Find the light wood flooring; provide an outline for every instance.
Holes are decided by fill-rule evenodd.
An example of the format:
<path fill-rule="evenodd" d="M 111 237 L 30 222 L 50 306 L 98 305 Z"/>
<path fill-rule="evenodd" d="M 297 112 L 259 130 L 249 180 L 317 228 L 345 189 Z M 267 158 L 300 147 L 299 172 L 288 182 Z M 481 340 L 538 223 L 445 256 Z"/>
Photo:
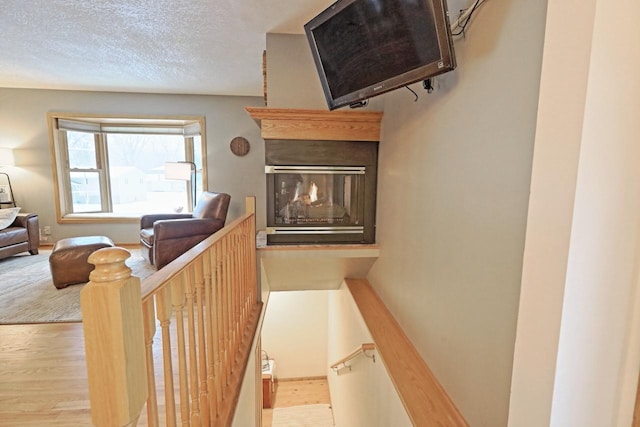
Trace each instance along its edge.
<path fill-rule="evenodd" d="M 30 325 L 0 325 L 0 427 L 40 426 L 73 427 L 91 426 L 90 417 L 82 327 L 81 323 L 54 323 Z"/>
<path fill-rule="evenodd" d="M 85 356 L 83 346 L 84 341 L 81 323 L 52 323 L 48 324 L 14 325 L 0 325 L 0 427 L 50 426 L 61 427 L 78 427 L 91 426 L 86 374 Z M 323 379 L 281 380 L 277 382 L 274 403 L 274 407 L 283 407 L 323 403 L 330 404 L 327 380 Z M 273 409 L 263 409 L 263 427 L 275 427 L 271 424 Z"/>
<path fill-rule="evenodd" d="M 284 380 L 277 381 L 274 402 L 273 406 L 274 408 L 316 404 L 330 404 L 330 398 L 328 385 L 326 377 L 316 379 Z M 273 408 L 262 410 L 262 427 L 279 427 L 276 425 L 272 425 Z"/>

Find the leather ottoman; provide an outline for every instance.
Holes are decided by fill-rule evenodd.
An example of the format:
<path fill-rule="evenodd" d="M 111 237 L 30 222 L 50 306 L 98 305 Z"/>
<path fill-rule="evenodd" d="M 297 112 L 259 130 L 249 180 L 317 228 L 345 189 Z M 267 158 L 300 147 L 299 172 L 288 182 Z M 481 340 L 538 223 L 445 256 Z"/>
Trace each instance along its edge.
<path fill-rule="evenodd" d="M 89 275 L 95 266 L 87 261 L 90 254 L 99 249 L 114 246 L 113 242 L 108 237 L 102 236 L 85 236 L 63 239 L 59 240 L 53 247 L 49 260 L 50 268 L 54 286 L 59 289 L 64 288 L 72 284 L 85 283 L 89 281 Z"/>

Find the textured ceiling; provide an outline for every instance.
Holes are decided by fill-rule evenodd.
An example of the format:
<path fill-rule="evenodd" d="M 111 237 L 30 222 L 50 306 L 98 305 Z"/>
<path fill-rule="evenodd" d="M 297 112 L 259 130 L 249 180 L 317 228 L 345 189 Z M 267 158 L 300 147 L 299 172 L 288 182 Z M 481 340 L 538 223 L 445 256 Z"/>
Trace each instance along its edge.
<path fill-rule="evenodd" d="M 262 53 L 265 48 L 266 32 L 303 34 L 303 24 L 334 1 L 327 0 L 0 0 L 0 87 L 112 91 L 261 96 L 262 92 Z"/>

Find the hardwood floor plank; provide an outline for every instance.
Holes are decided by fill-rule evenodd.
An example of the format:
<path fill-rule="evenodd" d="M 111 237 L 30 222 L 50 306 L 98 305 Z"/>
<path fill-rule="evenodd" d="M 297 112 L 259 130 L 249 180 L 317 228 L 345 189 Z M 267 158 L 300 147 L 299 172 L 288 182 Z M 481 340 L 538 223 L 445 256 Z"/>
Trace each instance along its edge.
<path fill-rule="evenodd" d="M 81 323 L 56 323 L 52 324 L 0 325 L 0 427 L 87 427 L 91 426 L 82 327 Z M 320 403 L 331 404 L 326 377 L 317 379 L 277 380 L 274 407 L 295 406 Z M 263 414 L 263 427 L 270 427 L 273 409 L 264 409 Z M 157 377 L 157 383 L 162 394 L 163 380 Z"/>
<path fill-rule="evenodd" d="M 0 427 L 44 426 L 67 427 L 76 427 L 91 426 L 84 354 L 82 325 L 78 323 L 55 323 L 53 324 L 7 325 L 0 326 Z"/>
<path fill-rule="evenodd" d="M 331 404 L 328 383 L 326 378 L 319 378 L 315 379 L 295 379 L 277 380 L 276 385 L 275 397 L 273 407 L 269 409 L 263 409 L 262 415 L 263 419 L 263 427 L 279 427 L 272 424 L 273 412 L 273 408 L 308 405 L 315 404 Z"/>
<path fill-rule="evenodd" d="M 274 407 L 284 407 L 326 403 L 330 404 L 329 390 L 326 378 L 321 379 L 297 380 L 292 381 L 282 380 L 276 382 L 276 390 L 274 403 Z"/>

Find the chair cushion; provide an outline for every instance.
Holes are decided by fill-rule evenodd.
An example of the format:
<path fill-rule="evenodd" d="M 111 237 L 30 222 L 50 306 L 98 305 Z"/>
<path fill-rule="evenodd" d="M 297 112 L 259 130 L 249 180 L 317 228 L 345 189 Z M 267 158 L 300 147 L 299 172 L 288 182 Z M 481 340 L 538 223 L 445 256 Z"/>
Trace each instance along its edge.
<path fill-rule="evenodd" d="M 140 240 L 146 244 L 150 247 L 153 246 L 154 242 L 154 230 L 152 226 L 151 228 L 147 228 L 141 229 L 140 234 Z"/>
<path fill-rule="evenodd" d="M 9 227 L 0 232 L 0 247 L 4 247 L 26 242 L 28 241 L 29 237 L 27 228 L 19 227 Z"/>

